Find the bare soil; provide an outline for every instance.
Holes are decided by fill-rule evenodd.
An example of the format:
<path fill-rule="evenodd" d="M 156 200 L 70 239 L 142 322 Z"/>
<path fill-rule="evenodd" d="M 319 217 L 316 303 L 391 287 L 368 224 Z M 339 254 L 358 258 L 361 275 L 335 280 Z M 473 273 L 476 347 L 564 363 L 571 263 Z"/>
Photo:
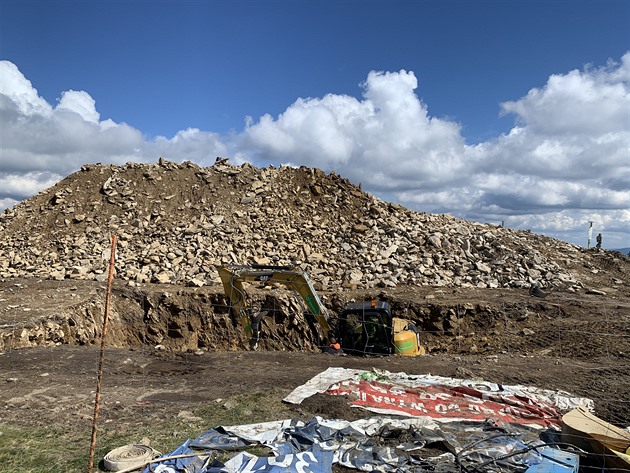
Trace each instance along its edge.
<path fill-rule="evenodd" d="M 525 291 L 402 288 L 387 294 L 395 308 L 414 318 L 425 331 L 422 340 L 430 353 L 419 357 L 386 356 L 380 357 L 337 356 L 318 352 L 312 345 L 296 343 L 300 331 L 306 340 L 304 327 L 288 331 L 282 315 L 265 321 L 260 351 L 248 351 L 233 324 L 218 330 L 224 320 L 218 288 L 179 288 L 148 285 L 141 290 L 116 285 L 112 295 L 112 318 L 106 340 L 101 419 L 120 428 L 148 425 L 158 428 L 163 421 L 237 394 L 275 390 L 285 395 L 331 365 L 335 366 L 480 379 L 502 384 L 520 384 L 565 391 L 594 400 L 597 415 L 621 427 L 630 425 L 630 302 L 622 287 L 605 296 L 597 294 L 551 294 L 545 299 L 534 298 Z M 92 420 L 101 326 L 91 339 L 83 339 L 70 329 L 79 327 L 79 315 L 99 311 L 103 288 L 89 281 L 62 281 L 10 280 L 0 283 L 4 350 L 0 355 L 0 422 L 11 425 L 56 426 L 72 429 L 85 428 Z M 366 414 L 345 405 L 345 400 L 316 396 L 293 408 L 296 417 L 356 418 Z M 57 338 L 34 340 L 40 345 L 29 348 L 12 348 L 10 343 L 19 344 L 21 332 L 36 333 L 48 324 Z M 203 332 L 212 324 L 223 337 L 222 341 Z M 139 300 L 152 305 L 154 312 L 145 310 L 137 316 Z M 62 321 L 50 314 L 65 314 L 63 329 L 53 328 Z M 460 321 L 455 328 L 447 325 L 453 316 Z M 204 313 L 207 319 L 195 318 L 196 310 Z M 279 332 L 287 337 L 285 341 L 275 339 Z M 415 306 L 429 308 L 427 315 Z M 168 303 L 156 303 L 168 296 Z"/>

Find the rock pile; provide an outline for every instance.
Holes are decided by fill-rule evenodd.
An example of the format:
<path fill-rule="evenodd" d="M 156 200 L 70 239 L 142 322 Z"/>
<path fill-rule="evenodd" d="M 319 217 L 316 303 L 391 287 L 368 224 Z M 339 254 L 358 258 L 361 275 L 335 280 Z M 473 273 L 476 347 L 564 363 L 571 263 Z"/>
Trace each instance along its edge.
<path fill-rule="evenodd" d="M 50 279 L 106 279 L 112 233 L 118 236 L 116 276 L 132 285 L 153 282 L 200 286 L 218 283 L 215 265 L 227 263 L 293 264 L 305 269 L 320 289 L 359 289 L 416 285 L 493 288 L 500 287 L 527 287 L 534 283 L 544 287 L 576 287 L 578 277 L 569 269 L 581 251 L 577 246 L 522 231 L 465 221 L 448 215 L 434 215 L 414 211 L 375 198 L 338 175 L 309 168 L 235 166 L 220 157 L 212 167 L 203 168 L 189 162 L 175 163 L 160 158 L 158 164 L 88 165 L 52 187 L 0 214 L 0 278 L 31 277 Z"/>

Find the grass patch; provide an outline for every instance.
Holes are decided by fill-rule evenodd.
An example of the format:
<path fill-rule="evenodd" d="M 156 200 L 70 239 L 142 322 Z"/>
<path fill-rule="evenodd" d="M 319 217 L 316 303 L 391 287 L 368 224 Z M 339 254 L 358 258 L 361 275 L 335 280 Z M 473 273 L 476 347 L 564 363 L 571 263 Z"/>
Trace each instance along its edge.
<path fill-rule="evenodd" d="M 137 443 L 144 437 L 150 439 L 152 447 L 166 454 L 173 450 L 188 438 L 195 438 L 206 430 L 219 426 L 239 425 L 291 418 L 295 415 L 286 404 L 282 403 L 284 391 L 272 389 L 264 392 L 260 391 L 237 395 L 196 409 L 192 414 L 200 420 L 188 420 L 177 418 L 166 419 L 158 425 L 143 427 L 122 429 L 107 423 L 99 422 L 94 462 L 96 472 L 102 459 L 109 451 L 126 444 Z M 55 426 L 39 427 L 19 427 L 0 424 L 0 471 L 4 473 L 83 473 L 87 471 L 91 436 L 91 429 L 63 429 Z M 258 455 L 264 455 L 267 450 L 257 447 L 248 451 Z"/>
<path fill-rule="evenodd" d="M 14 427 L 0 424 L 0 470 L 7 473 L 12 472 L 33 473 L 86 471 L 88 462 L 90 438 L 90 432 L 72 431 L 67 431 L 52 427 Z"/>
<path fill-rule="evenodd" d="M 281 400 L 285 396 L 284 391 L 272 389 L 264 392 L 258 391 L 250 393 L 236 395 L 228 399 L 217 402 L 213 405 L 205 406 L 195 411 L 195 414 L 213 423 L 209 428 L 221 425 L 225 426 L 255 423 L 277 420 L 294 417 L 295 413 Z"/>

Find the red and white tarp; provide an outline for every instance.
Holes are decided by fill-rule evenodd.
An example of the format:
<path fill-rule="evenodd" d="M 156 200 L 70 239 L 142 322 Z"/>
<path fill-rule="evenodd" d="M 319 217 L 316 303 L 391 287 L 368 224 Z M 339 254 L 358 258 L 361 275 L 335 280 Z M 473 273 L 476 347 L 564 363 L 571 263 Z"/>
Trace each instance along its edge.
<path fill-rule="evenodd" d="M 348 395 L 350 405 L 360 407 L 380 414 L 427 417 L 440 422 L 465 421 L 483 421 L 490 418 L 506 422 L 515 423 L 537 428 L 560 427 L 562 411 L 579 406 L 592 407 L 592 400 L 574 397 L 567 393 L 522 386 L 503 386 L 487 382 L 449 378 L 427 375 L 411 375 L 378 371 L 347 370 L 343 368 L 330 368 L 287 395 L 286 402 L 298 403 L 317 392 L 333 395 Z"/>

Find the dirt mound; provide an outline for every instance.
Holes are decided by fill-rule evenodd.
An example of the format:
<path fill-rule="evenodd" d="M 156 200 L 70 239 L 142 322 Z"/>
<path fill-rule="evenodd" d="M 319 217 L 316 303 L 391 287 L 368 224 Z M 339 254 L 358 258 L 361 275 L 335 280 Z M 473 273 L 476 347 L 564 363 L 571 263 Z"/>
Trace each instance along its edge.
<path fill-rule="evenodd" d="M 229 350 L 247 347 L 242 333 L 230 318 L 214 265 L 228 263 L 295 264 L 308 272 L 334 315 L 351 299 L 388 298 L 396 313 L 413 321 L 424 331 L 428 351 L 491 354 L 508 348 L 527 353 L 557 349 L 555 332 L 568 330 L 567 319 L 586 332 L 595 329 L 605 315 L 609 331 L 623 331 L 625 321 L 615 313 L 627 311 L 629 259 L 618 253 L 583 249 L 534 234 L 413 211 L 376 199 L 337 175 L 310 168 L 234 166 L 220 157 L 214 166 L 205 169 L 191 163 L 175 163 L 160 159 L 158 164 L 90 165 L 0 216 L 0 277 L 4 278 L 0 348 L 63 344 L 92 345 L 99 335 L 112 232 L 118 235 L 111 335 L 114 346 L 159 345 L 172 350 Z M 262 349 L 311 351 L 316 348 L 298 302 L 290 294 L 275 287 L 251 288 L 252 294 L 271 315 L 263 321 Z M 597 355 L 599 347 L 569 349 L 565 342 L 562 349 L 576 356 Z M 553 296 L 542 300 L 526 292 L 534 283 Z M 612 353 L 630 353 L 624 337 Z"/>
<path fill-rule="evenodd" d="M 627 274 L 617 257 L 605 252 L 587 252 L 574 245 L 529 233 L 461 220 L 447 215 L 430 215 L 378 200 L 339 176 L 308 168 L 233 166 L 219 157 L 213 167 L 203 168 L 191 163 L 176 164 L 162 159 L 156 164 L 88 165 L 57 184 L 0 215 L 0 278 L 35 277 L 58 280 L 69 278 L 104 281 L 112 233 L 119 235 L 117 278 L 135 283 L 166 283 L 194 286 L 212 285 L 218 281 L 214 265 L 227 263 L 294 264 L 305 270 L 322 289 L 392 288 L 401 285 L 496 288 L 523 288 L 533 284 L 577 292 L 590 285 L 593 272 L 605 269 L 610 276 L 605 286 L 618 285 L 621 277 L 610 269 Z"/>

